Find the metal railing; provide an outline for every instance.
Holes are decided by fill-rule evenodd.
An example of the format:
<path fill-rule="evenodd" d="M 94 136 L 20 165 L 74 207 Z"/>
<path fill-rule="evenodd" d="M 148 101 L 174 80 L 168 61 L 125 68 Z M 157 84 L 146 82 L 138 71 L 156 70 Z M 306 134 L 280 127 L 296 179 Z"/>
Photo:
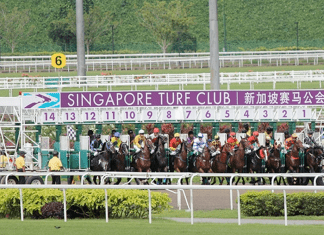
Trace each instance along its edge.
<path fill-rule="evenodd" d="M 61 92 L 63 88 L 82 88 L 87 91 L 90 88 L 106 87 L 107 90 L 115 89 L 118 87 L 130 87 L 131 90 L 136 90 L 142 86 L 152 86 L 155 90 L 159 90 L 159 86 L 164 85 L 176 85 L 180 90 L 184 90 L 187 85 L 202 85 L 205 91 L 210 83 L 210 73 L 200 73 L 190 74 L 186 73 L 184 74 L 159 74 L 125 75 L 115 75 L 95 76 L 77 77 L 79 76 L 69 77 L 26 77 L 4 78 L 0 78 L 0 90 L 2 89 L 9 90 L 11 95 L 13 89 L 33 89 L 35 92 L 38 89 L 56 89 Z M 249 72 L 227 73 L 220 73 L 220 84 L 227 84 L 227 89 L 230 90 L 232 84 L 238 84 L 247 83 L 250 85 L 250 89 L 254 89 L 254 85 L 260 83 L 272 83 L 272 88 L 275 89 L 278 82 L 287 82 L 296 83 L 296 87 L 301 90 L 302 86 L 302 82 L 319 82 L 319 88 L 322 88 L 322 81 L 324 81 L 324 70 L 311 70 L 307 71 L 285 71 L 263 72 Z M 169 89 L 164 87 L 163 89 Z"/>
<path fill-rule="evenodd" d="M 161 177 L 170 178 L 178 178 L 177 185 L 128 185 L 127 183 L 122 185 L 71 185 L 50 185 L 46 184 L 42 185 L 18 185 L 0 184 L 0 188 L 6 188 L 19 189 L 20 195 L 21 221 L 24 221 L 23 206 L 23 198 L 22 189 L 30 188 L 41 189 L 62 189 L 64 197 L 63 201 L 64 207 L 64 221 L 67 222 L 66 193 L 66 189 L 101 189 L 105 190 L 105 202 L 106 222 L 108 222 L 108 198 L 107 189 L 141 189 L 148 190 L 149 210 L 149 223 L 152 223 L 151 198 L 151 190 L 190 190 L 190 201 L 191 223 L 192 225 L 194 223 L 193 198 L 193 190 L 230 190 L 231 194 L 230 198 L 233 202 L 232 194 L 232 190 L 237 190 L 238 212 L 238 225 L 241 225 L 240 190 L 282 190 L 284 194 L 284 209 L 285 225 L 288 226 L 287 210 L 286 190 L 294 190 L 299 191 L 312 190 L 316 193 L 319 190 L 324 190 L 324 186 L 316 186 L 317 177 L 323 177 L 324 173 L 299 173 L 289 174 L 285 173 L 281 174 L 233 174 L 225 173 L 221 174 L 217 173 L 155 173 L 145 172 L 141 173 L 117 172 L 88 172 L 83 174 L 83 178 L 86 174 L 91 175 L 98 175 L 110 177 L 139 178 L 157 178 Z M 250 185 L 208 185 L 193 185 L 193 177 L 230 177 L 230 181 L 231 183 L 234 177 L 252 177 L 273 177 L 271 185 L 254 186 Z M 314 186 L 274 186 L 274 180 L 277 177 L 314 177 Z M 78 175 L 78 172 L 52 172 L 36 173 L 0 172 L 0 175 L 6 176 L 6 183 L 9 176 L 46 176 L 46 181 L 49 175 Z M 190 185 L 181 185 L 179 180 L 190 177 Z"/>
<path fill-rule="evenodd" d="M 139 70 L 165 69 L 182 68 L 208 68 L 210 61 L 209 53 L 184 53 L 180 55 L 176 53 L 158 54 L 100 55 L 90 55 L 86 56 L 86 67 L 87 71 L 104 70 Z M 286 64 L 293 65 L 299 65 L 301 61 L 305 61 L 306 63 L 315 65 L 319 64 L 319 60 L 324 60 L 324 51 L 320 51 L 290 52 L 238 52 L 220 53 L 220 67 L 230 66 L 236 66 L 240 67 L 254 65 L 261 66 L 266 64 L 276 66 L 281 66 Z M 45 72 L 62 71 L 51 67 L 51 56 L 13 56 L 11 57 L 1 57 L 0 71 L 7 72 Z M 76 55 L 68 55 L 64 71 L 76 70 L 77 64 Z"/>

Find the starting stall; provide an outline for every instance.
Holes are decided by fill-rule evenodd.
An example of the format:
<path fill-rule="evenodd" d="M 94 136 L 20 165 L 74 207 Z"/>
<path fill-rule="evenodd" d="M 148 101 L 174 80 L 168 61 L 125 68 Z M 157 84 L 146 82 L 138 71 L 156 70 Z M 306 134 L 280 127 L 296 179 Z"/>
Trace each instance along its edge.
<path fill-rule="evenodd" d="M 181 132 L 181 122 L 193 122 L 193 130 L 195 137 L 200 132 L 201 126 L 207 123 L 211 126 L 212 132 L 210 136 L 204 133 L 206 141 L 218 134 L 223 145 L 227 140 L 226 133 L 220 133 L 220 123 L 232 124 L 232 131 L 238 132 L 239 122 L 249 122 L 252 132 L 257 130 L 260 122 L 269 122 L 275 131 L 279 122 L 286 122 L 289 126 L 290 135 L 302 126 L 299 138 L 303 140 L 305 132 L 309 129 L 316 129 L 321 131 L 314 134 L 321 145 L 323 116 L 324 118 L 322 107 L 324 99 L 324 90 L 308 90 L 297 91 L 293 90 L 263 91 L 254 91 L 138 91 L 104 92 L 64 92 L 44 93 L 40 92 L 24 93 L 18 97 L 0 98 L 0 146 L 8 155 L 9 159 L 4 170 L 14 170 L 14 162 L 18 155 L 18 151 L 21 147 L 29 153 L 26 162 L 30 171 L 47 170 L 47 165 L 52 156 L 52 151 L 56 150 L 65 168 L 72 171 L 88 171 L 90 167 L 90 160 L 89 137 L 81 135 L 83 125 L 96 125 L 96 133 L 102 133 L 102 125 L 114 124 L 117 130 L 122 133 L 122 124 L 134 123 L 136 135 L 142 124 L 151 123 L 160 128 L 163 123 L 172 123 L 174 127 L 174 133 L 180 133 L 182 139 L 187 139 L 187 135 Z M 55 139 L 54 148 L 50 149 L 50 137 L 41 135 L 43 126 L 55 126 Z M 283 146 L 284 142 L 284 134 L 274 131 L 274 139 Z M 128 135 L 121 135 L 121 140 L 129 145 L 130 140 Z M 260 132 L 259 139 L 261 145 L 265 144 L 265 134 Z M 109 136 L 101 135 L 102 142 L 110 141 Z M 62 134 L 62 129 L 65 125 L 68 130 L 66 136 Z M 246 136 L 242 133 L 237 133 L 238 140 Z M 169 147 L 169 135 L 165 148 Z M 71 143 L 71 137 L 76 139 Z"/>

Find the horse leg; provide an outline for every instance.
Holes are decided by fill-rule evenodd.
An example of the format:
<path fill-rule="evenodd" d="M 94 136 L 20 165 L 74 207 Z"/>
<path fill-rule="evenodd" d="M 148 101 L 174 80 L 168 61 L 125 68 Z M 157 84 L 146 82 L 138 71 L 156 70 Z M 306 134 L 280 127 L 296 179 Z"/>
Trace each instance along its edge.
<path fill-rule="evenodd" d="M 121 178 L 117 178 L 116 184 L 115 182 L 114 185 L 119 185 L 120 181 L 121 183 Z"/>

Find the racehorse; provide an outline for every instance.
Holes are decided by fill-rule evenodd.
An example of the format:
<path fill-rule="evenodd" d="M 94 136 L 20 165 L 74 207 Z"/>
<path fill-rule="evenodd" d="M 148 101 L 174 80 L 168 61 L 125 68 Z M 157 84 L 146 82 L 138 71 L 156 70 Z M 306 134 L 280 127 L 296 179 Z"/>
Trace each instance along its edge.
<path fill-rule="evenodd" d="M 245 158 L 244 160 L 245 152 L 245 148 L 248 147 L 249 143 L 245 138 L 242 138 L 239 144 L 238 150 L 236 150 L 230 158 L 229 162 L 230 164 L 230 168 L 232 171 L 232 173 L 236 173 L 234 172 L 238 171 L 238 173 L 243 173 L 243 169 L 245 164 Z M 238 178 L 235 184 L 237 185 L 241 177 L 238 177 Z M 245 181 L 243 177 L 242 180 L 243 185 L 245 185 Z M 234 177 L 233 180 L 234 182 Z"/>
<path fill-rule="evenodd" d="M 179 153 L 175 155 L 174 160 L 174 170 L 178 172 L 186 172 L 187 170 L 187 163 L 188 151 L 190 151 L 192 145 L 186 141 L 182 141 L 180 151 Z M 186 182 L 188 186 L 189 182 L 188 184 L 188 178 L 186 178 Z M 171 168 L 170 170 L 172 172 L 173 172 Z M 181 180 L 181 185 L 182 183 L 182 178 Z"/>
<path fill-rule="evenodd" d="M 114 152 L 112 155 L 111 168 L 112 171 L 125 171 L 125 158 L 128 154 L 129 153 L 127 144 L 124 142 L 123 141 L 120 145 L 119 150 Z M 113 184 L 117 185 L 121 182 L 121 178 L 117 178 L 117 182 Z"/>
<path fill-rule="evenodd" d="M 135 155 L 131 164 L 135 171 L 140 172 L 149 172 L 151 171 L 150 166 L 151 168 L 151 162 L 150 153 L 154 148 L 154 146 L 151 139 L 146 139 L 144 143 L 144 148 L 139 153 Z M 137 184 L 139 184 L 139 180 L 135 179 Z M 140 179 L 141 182 L 144 179 Z"/>
<path fill-rule="evenodd" d="M 93 157 L 90 161 L 90 170 L 95 171 L 107 171 L 111 170 L 111 161 L 114 148 L 113 146 L 109 146 L 109 142 L 105 142 L 102 147 L 102 149 L 100 153 L 96 156 Z M 98 177 L 99 181 L 98 184 L 100 184 L 101 178 L 100 176 L 95 176 L 93 176 L 93 181 L 96 185 L 97 183 L 97 177 Z"/>
<path fill-rule="evenodd" d="M 286 172 L 288 169 L 288 172 L 293 173 L 299 173 L 300 160 L 299 155 L 299 151 L 303 151 L 304 148 L 302 142 L 299 140 L 297 140 L 295 144 L 292 147 L 292 151 L 286 154 Z M 296 181 L 292 179 L 290 178 L 292 177 L 288 177 L 287 180 L 289 184 L 296 184 L 300 183 L 300 179 Z"/>
<path fill-rule="evenodd" d="M 264 159 L 267 161 L 270 154 L 268 149 L 261 146 L 261 147 L 254 151 L 250 154 L 248 155 L 247 166 L 247 172 L 254 173 L 252 172 L 261 173 L 262 171 L 262 160 Z M 255 184 L 255 178 L 253 177 L 251 177 L 250 185 L 251 184 Z M 257 182 L 260 186 L 261 184 L 261 178 L 259 177 L 257 177 Z M 265 182 L 264 178 L 262 178 L 263 182 L 264 185 L 265 183 Z M 248 146 L 251 147 L 251 146 L 252 145 Z"/>
<path fill-rule="evenodd" d="M 164 145 L 167 141 L 167 137 L 162 135 L 158 135 L 160 136 L 157 139 L 157 147 L 155 151 L 151 156 L 151 171 L 154 172 L 167 172 L 167 169 L 168 161 L 166 157 Z M 158 183 L 161 184 L 162 180 L 163 179 L 158 179 Z"/>
<path fill-rule="evenodd" d="M 196 157 L 195 162 L 189 164 L 189 170 L 192 172 L 207 173 L 212 173 L 210 161 L 210 154 L 209 150 L 207 146 L 206 145 L 203 149 L 203 152 Z M 208 181 L 206 177 L 203 177 L 203 183 L 201 184 L 208 184 Z"/>
<path fill-rule="evenodd" d="M 221 149 L 221 153 L 211 157 L 211 166 L 212 172 L 217 173 L 225 173 L 227 170 L 227 157 L 231 150 L 231 145 L 228 143 L 227 143 L 223 145 Z M 215 176 L 212 183 L 211 183 L 212 185 L 216 183 L 216 178 Z M 220 183 L 218 184 L 222 185 L 224 178 L 218 180 L 220 180 Z M 211 150 L 213 146 L 214 147 L 213 145 L 211 148 Z"/>
<path fill-rule="evenodd" d="M 305 152 L 305 160 L 306 158 L 305 164 L 305 168 L 308 172 L 312 173 L 317 172 L 321 172 L 322 168 L 321 170 L 320 164 L 323 158 L 323 151 L 322 147 L 318 146 L 315 146 L 315 147 L 307 149 Z M 319 177 L 316 183 L 319 185 L 323 185 L 323 180 L 320 180 Z M 311 177 L 311 180 L 314 181 L 314 179 L 315 178 Z M 308 184 L 308 179 L 307 182 Z"/>
<path fill-rule="evenodd" d="M 266 162 L 267 172 L 270 173 L 279 173 L 280 171 L 281 161 L 280 163 L 280 158 L 281 144 L 277 144 L 277 142 L 275 141 L 272 149 L 270 152 L 270 154 L 268 159 Z M 279 182 L 276 177 L 275 181 L 277 182 L 277 185 L 280 185 L 281 179 L 283 180 L 284 184 L 286 184 L 283 178 L 284 177 L 280 177 Z M 271 183 L 272 178 L 270 176 L 269 179 Z"/>

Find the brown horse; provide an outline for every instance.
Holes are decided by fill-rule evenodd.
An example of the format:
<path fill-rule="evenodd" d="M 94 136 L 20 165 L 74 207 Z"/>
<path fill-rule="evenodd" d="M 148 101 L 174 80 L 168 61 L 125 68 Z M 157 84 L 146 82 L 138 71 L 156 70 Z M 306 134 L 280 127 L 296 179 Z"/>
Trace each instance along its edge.
<path fill-rule="evenodd" d="M 300 170 L 299 169 L 300 164 L 299 151 L 303 151 L 304 148 L 302 142 L 299 140 L 298 139 L 294 145 L 293 145 L 292 149 L 293 150 L 286 154 L 286 171 L 290 172 L 291 173 L 299 173 Z M 287 178 L 288 184 L 299 184 L 301 179 L 296 179 L 298 180 L 293 179 L 290 177 Z"/>
<path fill-rule="evenodd" d="M 187 163 L 188 149 L 190 149 L 192 145 L 185 141 L 182 141 L 181 145 L 181 149 L 179 154 L 175 155 L 174 162 L 174 170 L 177 172 L 186 172 L 187 170 Z M 189 182 L 188 184 L 188 178 L 186 178 L 186 182 L 188 186 Z M 182 178 L 181 180 L 181 185 L 182 183 Z"/>
<path fill-rule="evenodd" d="M 322 171 L 320 165 L 323 158 L 323 150 L 321 147 L 317 146 L 313 147 L 315 148 L 310 148 L 305 151 L 305 157 L 306 161 L 305 162 L 305 170 L 311 173 L 320 172 Z M 318 179 L 316 183 L 318 184 L 316 185 L 323 185 L 323 179 L 319 178 Z M 315 178 L 311 177 L 312 182 L 315 180 L 313 179 Z M 308 184 L 308 179 L 307 182 Z"/>
<path fill-rule="evenodd" d="M 113 171 L 125 171 L 125 158 L 128 154 L 128 147 L 126 143 L 122 142 L 120 145 L 118 152 L 117 150 L 116 152 L 114 148 L 114 153 L 112 154 L 111 169 Z M 117 178 L 117 182 L 114 184 L 117 185 L 121 182 L 121 178 Z"/>
<path fill-rule="evenodd" d="M 207 146 L 206 145 L 203 149 L 203 152 L 196 157 L 194 163 L 190 163 L 189 165 L 189 169 L 191 172 L 208 173 L 206 172 L 212 173 L 210 161 L 210 154 L 209 150 Z M 208 184 L 208 181 L 206 177 L 203 177 L 203 184 Z"/>
<path fill-rule="evenodd" d="M 239 144 L 239 146 L 238 150 L 236 150 L 230 158 L 229 162 L 232 173 L 236 173 L 237 170 L 238 172 L 239 173 L 243 173 L 243 169 L 245 164 L 245 158 L 244 160 L 245 152 L 245 148 L 247 148 L 249 144 L 249 142 L 244 138 L 242 138 Z M 238 178 L 235 184 L 237 185 L 241 177 L 238 177 Z M 245 181 L 243 177 L 242 180 L 243 185 L 245 185 Z M 234 182 L 234 179 L 233 180 Z"/>
<path fill-rule="evenodd" d="M 267 160 L 270 153 L 268 149 L 261 146 L 261 147 L 254 151 L 250 154 L 248 155 L 247 166 L 247 171 L 252 174 L 252 173 L 256 172 L 257 173 L 261 173 L 262 171 L 262 160 Z M 263 184 L 265 184 L 265 182 L 264 178 L 257 177 L 257 181 L 255 181 L 255 177 L 251 177 L 250 185 L 251 184 L 259 183 L 257 184 L 261 185 L 261 179 L 263 180 Z M 248 148 L 252 146 L 250 144 Z"/>
<path fill-rule="evenodd" d="M 152 170 L 150 169 L 151 165 L 150 153 L 154 148 L 154 146 L 151 139 L 146 139 L 144 143 L 144 147 L 142 151 L 137 154 L 137 156 L 135 156 L 135 159 L 131 164 L 135 171 L 140 172 L 149 172 Z M 139 182 L 136 178 L 136 183 L 139 184 Z M 141 182 L 144 179 L 140 179 Z"/>
<path fill-rule="evenodd" d="M 223 145 L 221 149 L 221 153 L 216 155 L 215 157 L 212 157 L 211 162 L 211 168 L 214 173 L 225 173 L 227 170 L 227 165 L 226 160 L 227 162 L 227 157 L 231 150 L 231 145 L 227 143 Z M 225 178 L 221 177 L 223 178 L 219 179 L 220 183 L 219 183 L 221 186 Z M 216 183 L 216 178 L 215 176 L 212 183 L 211 183 L 212 185 Z M 214 147 L 213 145 L 211 148 Z"/>
<path fill-rule="evenodd" d="M 280 165 L 281 167 L 280 158 L 281 144 L 277 144 L 277 143 L 275 140 L 273 148 L 270 150 L 270 154 L 267 161 L 266 159 L 266 163 L 267 171 L 269 173 L 279 173 L 280 171 Z M 280 185 L 281 179 L 283 180 L 284 184 L 285 184 L 284 178 L 280 177 L 279 182 L 277 178 L 275 180 L 277 183 L 277 185 Z M 270 177 L 269 178 L 271 183 L 272 178 Z"/>

